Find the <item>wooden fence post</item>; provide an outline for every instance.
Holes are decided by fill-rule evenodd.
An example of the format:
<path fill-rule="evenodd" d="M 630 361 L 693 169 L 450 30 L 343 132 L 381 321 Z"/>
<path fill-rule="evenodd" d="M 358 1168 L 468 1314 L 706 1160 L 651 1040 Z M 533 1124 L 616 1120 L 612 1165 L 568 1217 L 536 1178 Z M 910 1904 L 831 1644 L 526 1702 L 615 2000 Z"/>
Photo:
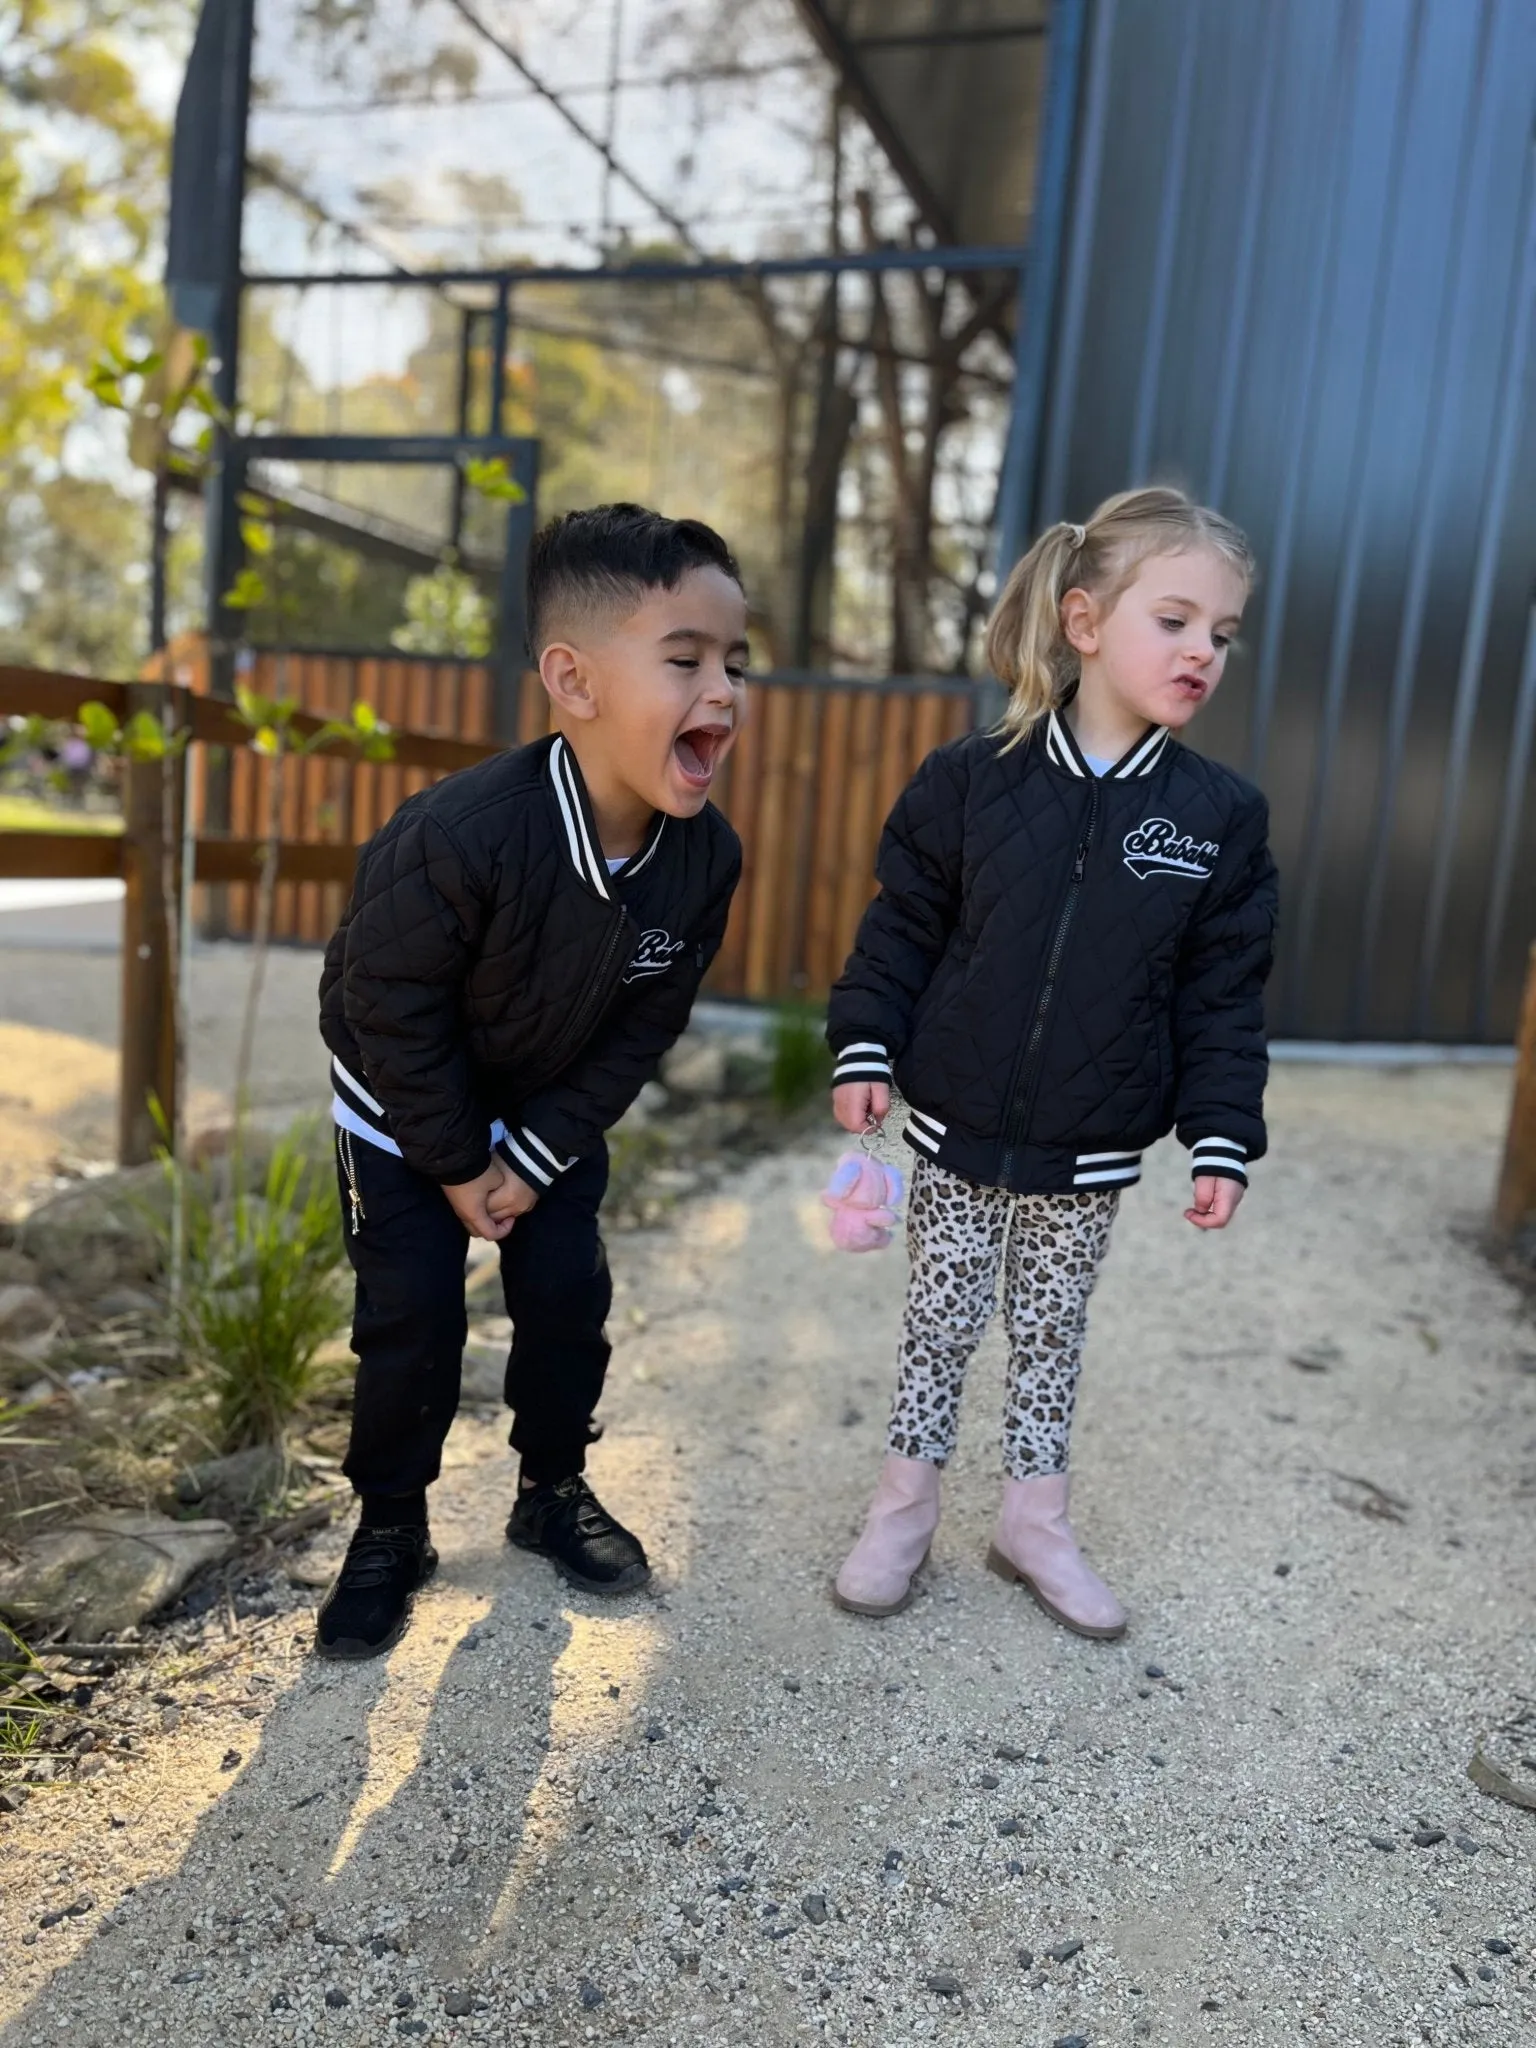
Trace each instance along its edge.
<path fill-rule="evenodd" d="M 1495 1232 L 1502 1241 L 1512 1243 L 1527 1225 L 1536 1225 L 1536 942 L 1531 948 L 1516 1043 L 1517 1059 L 1513 1099 L 1495 1211 Z"/>
<path fill-rule="evenodd" d="M 124 763 L 123 790 L 125 895 L 122 940 L 122 994 L 118 1156 L 121 1166 L 148 1162 L 161 1138 L 150 1102 L 156 1100 L 170 1128 L 175 1129 L 176 1101 L 175 991 L 172 969 L 179 861 L 172 862 L 172 894 L 166 897 L 164 843 L 165 766 L 155 760 Z M 146 709 L 159 716 L 165 692 L 153 685 L 130 687 L 127 714 Z M 171 777 L 174 831 L 179 835 L 181 774 L 179 764 Z"/>

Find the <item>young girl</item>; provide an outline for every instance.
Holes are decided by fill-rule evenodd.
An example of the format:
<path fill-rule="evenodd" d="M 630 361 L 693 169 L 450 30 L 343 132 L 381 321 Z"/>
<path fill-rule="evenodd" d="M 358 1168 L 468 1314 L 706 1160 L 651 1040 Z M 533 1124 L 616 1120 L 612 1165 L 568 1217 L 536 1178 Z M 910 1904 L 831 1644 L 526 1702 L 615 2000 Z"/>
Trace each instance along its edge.
<path fill-rule="evenodd" d="M 1254 575 L 1244 535 L 1173 489 L 1143 488 L 1107 500 L 1085 525 L 1058 524 L 1012 571 L 988 630 L 987 659 L 1011 695 L 1000 727 L 940 747 L 922 764 L 889 817 L 877 858 L 878 890 L 829 1007 L 836 1118 L 861 1133 L 888 1114 L 893 1074 L 911 1110 L 904 1136 L 917 1154 L 907 1221 L 911 1271 L 887 1456 L 862 1534 L 835 1581 L 840 1606 L 881 1617 L 906 1607 L 939 1520 L 940 1471 L 954 1448 L 964 1370 L 995 1308 L 999 1271 L 1010 1356 L 1003 1443 L 1007 1480 L 988 1564 L 1071 1630 L 1103 1640 L 1125 1633 L 1125 1611 L 1079 1553 L 1068 1519 L 1067 1451 L 1087 1310 L 1122 1188 L 1139 1179 L 1143 1151 L 1172 1128 L 1192 1154 L 1192 1225 L 1210 1231 L 1229 1223 L 1265 1143 L 1263 985 L 1270 967 L 1277 892 L 1263 796 L 1236 774 L 1187 749 L 1177 736 L 1218 686 Z"/>

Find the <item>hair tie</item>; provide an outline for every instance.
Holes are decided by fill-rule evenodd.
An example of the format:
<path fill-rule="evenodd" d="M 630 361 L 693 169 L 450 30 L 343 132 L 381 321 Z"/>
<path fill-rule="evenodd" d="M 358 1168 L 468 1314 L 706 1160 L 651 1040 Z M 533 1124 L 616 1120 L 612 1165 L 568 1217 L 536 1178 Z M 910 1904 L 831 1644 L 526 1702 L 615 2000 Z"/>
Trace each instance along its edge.
<path fill-rule="evenodd" d="M 1083 525 L 1071 522 L 1063 522 L 1064 528 L 1071 538 L 1074 548 L 1079 550 L 1084 546 L 1086 539 L 1086 529 Z"/>

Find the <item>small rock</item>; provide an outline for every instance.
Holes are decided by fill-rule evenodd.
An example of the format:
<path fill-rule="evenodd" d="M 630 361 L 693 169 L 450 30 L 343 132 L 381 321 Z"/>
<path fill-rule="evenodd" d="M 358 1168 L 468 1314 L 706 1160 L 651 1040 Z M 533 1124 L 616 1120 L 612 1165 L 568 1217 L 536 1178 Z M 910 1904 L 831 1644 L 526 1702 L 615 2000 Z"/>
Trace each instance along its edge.
<path fill-rule="evenodd" d="M 30 1795 L 25 1786 L 17 1785 L 9 1787 L 0 1788 L 0 1813 L 14 1814 L 20 1812 Z"/>
<path fill-rule="evenodd" d="M 989 1791 L 998 1789 L 1002 1780 L 994 1773 L 983 1773 L 979 1781 L 981 1789 Z"/>
<path fill-rule="evenodd" d="M 463 1842 L 458 1842 L 452 1849 L 447 1860 L 450 1867 L 460 1867 L 468 1860 L 469 1850 Z"/>
<path fill-rule="evenodd" d="M 651 1721 L 645 1731 L 645 1739 L 650 1743 L 658 1743 L 665 1739 L 666 1732 L 662 1724 L 656 1721 Z"/>
<path fill-rule="evenodd" d="M 474 2000 L 468 1990 L 460 1988 L 451 1988 L 444 1993 L 443 2006 L 445 2014 L 450 2017 L 467 2017 L 474 2011 Z"/>
<path fill-rule="evenodd" d="M 1470 1837 L 1464 1834 L 1457 1834 L 1453 1839 L 1456 1847 L 1462 1854 L 1470 1856 L 1479 1853 L 1482 1845 Z"/>
<path fill-rule="evenodd" d="M 327 2007 L 336 2010 L 342 2009 L 350 2004 L 349 1995 L 343 1990 L 337 1987 L 332 1987 L 325 1990 L 324 2001 Z"/>
<path fill-rule="evenodd" d="M 1200 2009 L 1206 2012 L 1216 2012 L 1221 2010 L 1221 2003 L 1219 1999 L 1211 1998 L 1202 2001 Z"/>
<path fill-rule="evenodd" d="M 1484 1946 L 1487 1953 L 1497 1956 L 1510 1956 L 1514 1952 L 1511 1944 L 1503 1939 L 1493 1938 L 1485 1941 Z"/>
<path fill-rule="evenodd" d="M 39 1335 L 49 1330 L 58 1319 L 59 1311 L 51 1298 L 35 1285 L 19 1284 L 0 1284 L 0 1342 L 14 1342 Z"/>
<path fill-rule="evenodd" d="M 943 1997 L 956 1997 L 962 1995 L 962 1986 L 958 1976 L 951 1972 L 943 1971 L 930 1974 L 924 1979 L 925 1989 Z"/>
<path fill-rule="evenodd" d="M 863 1419 L 862 1411 L 850 1404 L 845 1406 L 839 1418 L 841 1428 L 853 1428 L 862 1423 Z"/>
<path fill-rule="evenodd" d="M 160 1715 L 160 1725 L 163 1732 L 172 1732 L 179 1727 L 183 1719 L 183 1712 L 178 1706 L 168 1705 L 162 1708 Z"/>
<path fill-rule="evenodd" d="M 1166 1767 L 1167 1760 L 1165 1756 L 1159 1753 L 1149 1753 L 1149 1762 L 1155 1767 L 1161 1768 Z"/>
<path fill-rule="evenodd" d="M 451 1789 L 457 1792 L 467 1792 L 470 1788 L 470 1782 L 466 1775 L 458 1774 L 451 1778 L 450 1783 Z"/>
<path fill-rule="evenodd" d="M 197 1570 L 228 1557 L 235 1544 L 234 1532 L 220 1520 L 177 1521 L 152 1511 L 97 1509 L 31 1539 L 14 1562 L 0 1570 L 0 1610 L 22 1625 L 61 1620 L 75 1641 L 113 1641 L 138 1625 L 149 1613 L 177 1598 Z"/>
<path fill-rule="evenodd" d="M 231 1748 L 226 1750 L 221 1759 L 220 1767 L 221 1771 L 228 1772 L 238 1767 L 242 1760 L 242 1753 L 236 1749 Z"/>
<path fill-rule="evenodd" d="M 1415 1830 L 1412 1836 L 1413 1845 L 1423 1848 L 1431 1848 L 1444 1842 L 1448 1837 L 1443 1829 L 1425 1826 Z"/>
<path fill-rule="evenodd" d="M 1027 1761 L 1030 1755 L 1026 1750 L 1002 1743 L 995 1748 L 994 1754 L 997 1759 L 1006 1763 L 1015 1764 Z"/>
<path fill-rule="evenodd" d="M 1035 1959 L 1032 1951 L 1027 1948 L 1021 1948 L 1017 1954 L 1017 1963 L 1020 1968 L 1028 1970 L 1033 1968 Z"/>
<path fill-rule="evenodd" d="M 786 1694 L 797 1695 L 801 1690 L 801 1682 L 796 1678 L 786 1677 L 783 1681 L 783 1689 Z"/>
<path fill-rule="evenodd" d="M 419 2020 L 402 2018 L 397 2023 L 397 2032 L 403 2036 L 418 2037 L 426 2035 L 428 2031 L 427 2022 Z"/>
<path fill-rule="evenodd" d="M 702 1927 L 704 1923 L 703 1913 L 698 1907 L 691 1905 L 685 1905 L 679 1908 L 681 1916 L 689 1925 L 697 1929 Z"/>
<path fill-rule="evenodd" d="M 1080 1938 L 1074 1938 L 1050 1948 L 1044 1953 L 1052 1960 L 1059 1963 L 1066 1962 L 1082 1952 L 1086 1942 Z"/>
<path fill-rule="evenodd" d="M 1153 1695 L 1151 1687 L 1147 1686 L 1137 1687 L 1137 1696 L 1143 1700 L 1150 1699 Z"/>
<path fill-rule="evenodd" d="M 1148 1664 L 1145 1668 L 1145 1674 L 1149 1679 L 1158 1680 L 1164 1678 L 1166 1674 L 1164 1668 L 1157 1664 Z"/>
<path fill-rule="evenodd" d="M 1370 1846 L 1384 1852 L 1395 1852 L 1396 1844 L 1392 1838 L 1380 1835 L 1373 1834 L 1367 1837 Z"/>
<path fill-rule="evenodd" d="M 65 1919 L 66 1915 L 63 1909 L 52 1909 L 39 1916 L 38 1925 L 44 1929 L 49 1929 L 59 1924 Z"/>
<path fill-rule="evenodd" d="M 802 1901 L 802 1910 L 807 1921 L 814 1926 L 821 1926 L 827 1923 L 829 1916 L 827 1901 L 823 1895 L 807 1895 Z"/>
<path fill-rule="evenodd" d="M 1480 1980 L 1487 1982 L 1494 1982 L 1497 1978 L 1497 1971 L 1489 1965 L 1480 1965 L 1477 1970 L 1477 1975 Z"/>
<path fill-rule="evenodd" d="M 751 1880 L 747 1876 L 739 1875 L 721 1880 L 716 1888 L 719 1895 L 728 1898 L 749 1887 Z"/>
<path fill-rule="evenodd" d="M 720 1098 L 726 1093 L 728 1049 L 717 1039 L 707 1039 L 693 1033 L 685 1033 L 663 1059 L 659 1077 L 668 1091 L 698 1098 Z"/>
<path fill-rule="evenodd" d="M 1074 2034 L 1066 2036 L 1058 2037 L 1053 2044 L 1053 2048 L 1090 2048 L 1089 2040 L 1087 2036 L 1079 2034 Z"/>
<path fill-rule="evenodd" d="M 176 1481 L 175 1496 L 183 1505 L 210 1504 L 221 1514 L 246 1514 L 271 1502 L 284 1490 L 290 1465 L 284 1451 L 274 1446 L 258 1446 L 226 1456 L 208 1460 L 184 1469 Z"/>
<path fill-rule="evenodd" d="M 903 1852 L 895 1848 L 888 1848 L 883 1858 L 883 1868 L 888 1871 L 899 1870 L 904 1862 Z"/>
<path fill-rule="evenodd" d="M 1025 1865 L 1020 1859 L 1009 1859 L 1005 1866 L 1007 1874 L 1015 1877 L 1025 1875 Z"/>
<path fill-rule="evenodd" d="M 604 2003 L 605 1994 L 588 1978 L 581 1978 L 579 1988 L 580 2003 L 584 2009 L 595 2010 Z"/>
<path fill-rule="evenodd" d="M 188 1985 L 203 1981 L 207 1973 L 204 1968 L 198 1966 L 181 1970 L 173 1975 L 171 1981 L 173 1985 Z M 327 1993 L 327 2003 L 331 1996 Z M 346 2002 L 343 1996 L 342 2003 Z"/>
<path fill-rule="evenodd" d="M 407 2011 L 413 2008 L 415 2004 L 415 1999 L 412 1993 L 407 1990 L 402 1990 L 395 1995 L 394 2004 L 398 2010 Z"/>
<path fill-rule="evenodd" d="M 1274 1575 L 1281 1578 L 1291 1575 L 1293 1568 L 1289 1562 L 1280 1562 L 1274 1568 Z"/>
<path fill-rule="evenodd" d="M 997 1833 L 1000 1838 L 1016 1837 L 1021 1831 L 1019 1819 L 1010 1816 L 997 1824 Z"/>
<path fill-rule="evenodd" d="M 1343 1355 L 1338 1346 L 1329 1340 L 1324 1340 L 1290 1355 L 1287 1362 L 1296 1369 L 1310 1374 L 1326 1374 L 1343 1361 Z"/>

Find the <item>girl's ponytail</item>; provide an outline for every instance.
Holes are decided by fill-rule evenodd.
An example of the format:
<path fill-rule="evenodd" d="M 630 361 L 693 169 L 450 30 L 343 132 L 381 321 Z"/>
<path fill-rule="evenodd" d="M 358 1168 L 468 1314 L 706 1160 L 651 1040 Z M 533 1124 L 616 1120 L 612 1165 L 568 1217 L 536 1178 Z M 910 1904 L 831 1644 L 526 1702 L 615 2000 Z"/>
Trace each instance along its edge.
<path fill-rule="evenodd" d="M 1009 702 L 997 730 L 1006 737 L 1004 751 L 1021 742 L 1045 714 L 1066 700 L 1079 675 L 1078 658 L 1061 628 L 1061 602 L 1069 590 L 1082 587 L 1101 603 L 1112 603 L 1133 579 L 1140 563 L 1155 554 L 1178 554 L 1199 546 L 1213 550 L 1251 586 L 1256 568 L 1246 538 L 1228 519 L 1169 486 L 1148 486 L 1118 494 L 1099 506 L 1084 526 L 1061 522 L 1048 529 L 1011 571 L 988 626 L 984 652 L 992 672 L 1009 690 Z"/>
<path fill-rule="evenodd" d="M 1060 600 L 1072 586 L 1071 570 L 1084 546 L 1085 528 L 1062 523 L 1049 528 L 1012 569 L 988 626 L 984 651 L 992 672 L 1009 690 L 1009 703 L 998 729 L 1008 735 L 1007 746 L 1016 745 L 1060 701 L 1075 672 L 1075 660 L 1061 630 Z"/>

